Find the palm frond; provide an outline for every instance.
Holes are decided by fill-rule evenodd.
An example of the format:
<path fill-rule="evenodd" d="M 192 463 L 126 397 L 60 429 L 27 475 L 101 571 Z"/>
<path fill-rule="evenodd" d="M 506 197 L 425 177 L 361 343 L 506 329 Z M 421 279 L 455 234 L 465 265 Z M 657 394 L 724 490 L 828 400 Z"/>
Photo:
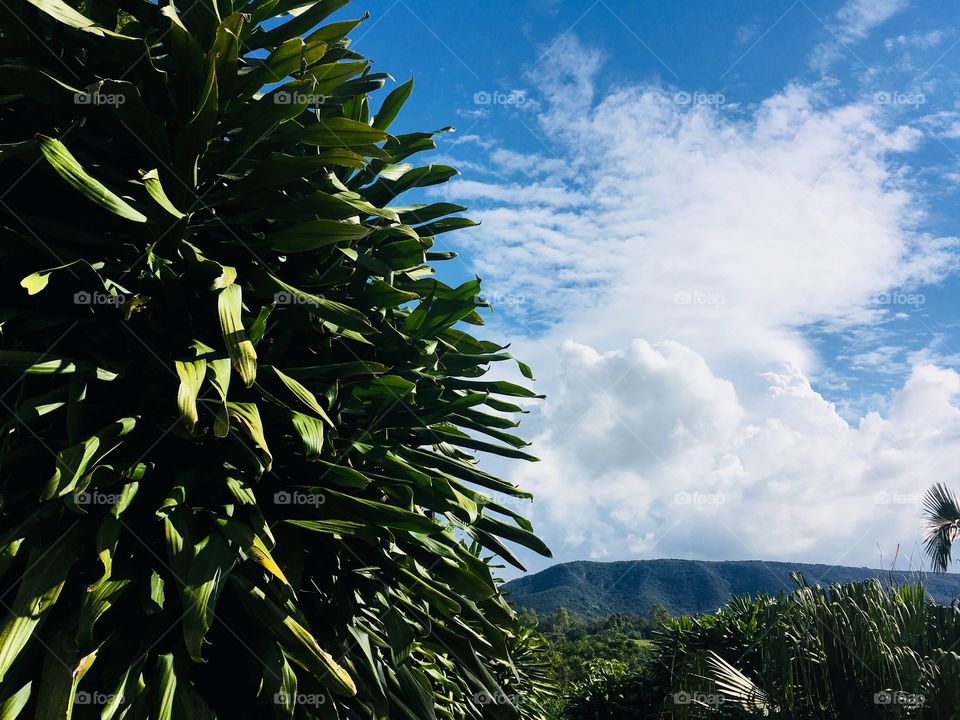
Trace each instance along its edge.
<path fill-rule="evenodd" d="M 960 537 L 960 505 L 955 494 L 941 482 L 928 489 L 923 501 L 924 513 L 928 529 L 925 541 L 925 551 L 932 564 L 934 570 L 941 573 L 947 571 L 952 560 L 952 546 Z"/>

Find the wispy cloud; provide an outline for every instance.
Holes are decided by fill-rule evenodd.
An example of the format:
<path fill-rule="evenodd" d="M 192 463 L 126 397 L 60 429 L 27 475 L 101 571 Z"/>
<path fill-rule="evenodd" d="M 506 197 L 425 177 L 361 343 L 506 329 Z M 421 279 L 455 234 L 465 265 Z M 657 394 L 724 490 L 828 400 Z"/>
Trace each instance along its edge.
<path fill-rule="evenodd" d="M 854 42 L 864 39 L 877 27 L 888 21 L 894 16 L 908 8 L 910 4 L 909 0 L 850 0 L 836 13 L 836 31 L 840 39 L 845 42 Z"/>
<path fill-rule="evenodd" d="M 821 19 L 829 35 L 829 39 L 815 47 L 810 59 L 814 67 L 825 71 L 839 58 L 847 54 L 862 62 L 852 47 L 865 39 L 878 27 L 909 7 L 909 0 L 848 0 L 832 18 Z"/>
<path fill-rule="evenodd" d="M 947 37 L 947 32 L 940 30 L 932 30 L 927 32 L 919 32 L 908 34 L 903 34 L 888 38 L 884 42 L 884 46 L 887 51 L 892 51 L 899 48 L 916 48 L 922 50 L 926 50 L 940 46 Z"/>

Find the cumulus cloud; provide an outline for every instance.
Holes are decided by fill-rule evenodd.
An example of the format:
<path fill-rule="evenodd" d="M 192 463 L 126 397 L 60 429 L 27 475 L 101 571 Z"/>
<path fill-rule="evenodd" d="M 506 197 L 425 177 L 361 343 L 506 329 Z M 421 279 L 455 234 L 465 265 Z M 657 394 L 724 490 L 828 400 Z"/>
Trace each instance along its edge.
<path fill-rule="evenodd" d="M 903 154 L 916 146 L 920 132 L 890 124 L 873 103 L 830 106 L 813 88 L 792 84 L 747 114 L 727 112 L 720 104 L 690 102 L 693 94 L 647 84 L 598 93 L 594 80 L 603 58 L 568 37 L 551 50 L 537 126 L 554 153 L 534 174 L 537 157 L 498 151 L 489 160 L 506 178 L 500 183 L 463 180 L 437 192 L 469 199 L 484 225 L 462 241 L 490 296 L 514 299 L 499 308 L 520 355 L 532 360 L 548 398 L 529 422 L 542 463 L 513 470 L 515 478 L 538 493 L 534 516 L 561 558 L 678 556 L 716 559 L 754 557 L 876 563 L 876 546 L 916 540 L 920 508 L 907 504 L 957 462 L 960 413 L 954 405 L 960 379 L 955 372 L 927 364 L 903 365 L 910 377 L 884 410 L 848 423 L 810 381 L 831 372 L 806 330 L 813 324 L 862 335 L 857 363 L 884 367 L 907 360 L 877 328 L 891 316 L 875 299 L 886 290 L 935 282 L 953 269 L 955 242 L 922 233 L 923 207 L 903 165 Z"/>
<path fill-rule="evenodd" d="M 763 374 L 764 392 L 740 399 L 732 383 L 715 375 L 698 353 L 673 342 L 652 345 L 637 339 L 623 350 L 602 354 L 572 342 L 562 346 L 562 367 L 547 430 L 536 441 L 543 462 L 521 469 L 516 478 L 536 492 L 535 521 L 549 532 L 560 557 L 616 558 L 674 556 L 704 558 L 779 558 L 842 564 L 878 564 L 878 547 L 891 559 L 900 543 L 908 551 L 918 534 L 921 495 L 928 483 L 945 478 L 960 459 L 960 412 L 954 403 L 960 388 L 960 374 L 931 366 L 917 366 L 884 417 L 871 412 L 854 427 L 847 424 L 799 371 L 787 368 Z"/>

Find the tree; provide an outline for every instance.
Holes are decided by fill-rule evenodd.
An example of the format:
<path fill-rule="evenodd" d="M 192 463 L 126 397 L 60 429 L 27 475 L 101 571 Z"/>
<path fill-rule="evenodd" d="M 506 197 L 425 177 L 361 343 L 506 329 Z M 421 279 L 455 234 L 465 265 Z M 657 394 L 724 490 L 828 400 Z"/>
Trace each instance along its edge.
<path fill-rule="evenodd" d="M 0 311 L 0 402 L 8 412 L 0 440 L 0 716 L 138 718 L 538 718 L 541 682 L 514 658 L 537 654 L 530 634 L 505 602 L 490 572 L 493 555 L 518 566 L 508 542 L 548 554 L 526 519 L 483 495 L 483 490 L 530 496 L 476 466 L 475 450 L 531 460 L 512 431 L 517 398 L 536 397 L 525 387 L 484 377 L 492 363 L 510 360 L 503 347 L 467 335 L 460 323 L 482 324 L 479 280 L 451 287 L 436 278 L 432 264 L 455 256 L 434 246 L 438 235 L 474 225 L 450 203 L 396 205 L 398 194 L 449 180 L 456 172 L 444 165 L 412 166 L 407 160 L 435 147 L 434 132 L 388 134 L 413 85 L 400 84 L 372 111 L 372 94 L 390 78 L 349 47 L 348 34 L 365 18 L 321 24 L 348 0 L 186 0 L 176 5 L 140 0 L 11 0 L 0 7 Z"/>
<path fill-rule="evenodd" d="M 662 603 L 655 603 L 651 608 L 646 619 L 647 624 L 650 631 L 656 631 L 671 620 L 672 616 L 668 609 Z"/>
<path fill-rule="evenodd" d="M 928 490 L 924 498 L 925 517 L 928 525 L 928 532 L 925 542 L 925 550 L 936 572 L 944 572 L 948 570 L 952 556 L 952 546 L 960 537 L 960 505 L 954 493 L 944 485 L 938 483 Z"/>

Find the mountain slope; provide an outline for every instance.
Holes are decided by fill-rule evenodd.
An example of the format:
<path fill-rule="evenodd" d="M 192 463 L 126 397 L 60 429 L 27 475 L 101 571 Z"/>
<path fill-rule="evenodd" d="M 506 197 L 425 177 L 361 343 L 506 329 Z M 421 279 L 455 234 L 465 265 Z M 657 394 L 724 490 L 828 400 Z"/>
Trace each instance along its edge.
<path fill-rule="evenodd" d="M 733 595 L 791 591 L 795 586 L 789 575 L 794 571 L 802 573 L 810 583 L 827 584 L 853 582 L 874 578 L 899 584 L 921 580 L 938 603 L 947 603 L 960 596 L 960 574 L 941 575 L 884 571 L 874 569 L 778 562 L 748 561 L 710 562 L 666 559 L 660 560 L 605 562 L 582 561 L 559 564 L 537 573 L 510 581 L 502 586 L 512 605 L 549 613 L 562 607 L 588 618 L 619 612 L 645 615 L 655 603 L 660 603 L 674 614 L 695 614 L 715 611 Z"/>

